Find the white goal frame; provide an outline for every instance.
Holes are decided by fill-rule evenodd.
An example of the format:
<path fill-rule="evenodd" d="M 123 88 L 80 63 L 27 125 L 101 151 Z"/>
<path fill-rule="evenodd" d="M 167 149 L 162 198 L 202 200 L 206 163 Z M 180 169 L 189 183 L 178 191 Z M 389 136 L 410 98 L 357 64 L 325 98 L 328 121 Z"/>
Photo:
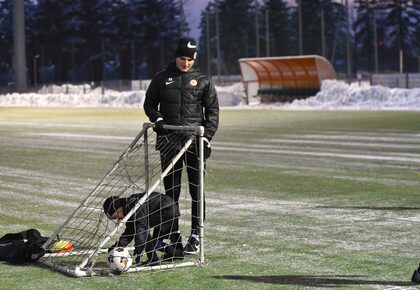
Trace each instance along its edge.
<path fill-rule="evenodd" d="M 204 126 L 177 126 L 163 125 L 165 129 L 188 135 L 188 140 L 183 144 L 182 148 L 171 161 L 168 167 L 161 171 L 156 180 L 151 180 L 149 174 L 149 160 L 150 150 L 158 150 L 152 146 L 156 139 L 156 135 L 152 130 L 153 124 L 145 123 L 141 131 L 122 154 L 113 166 L 92 191 L 43 245 L 46 254 L 38 260 L 39 263 L 52 269 L 74 277 L 80 277 L 112 275 L 105 264 L 107 251 L 111 238 L 115 238 L 125 224 L 155 189 L 162 185 L 164 177 L 168 175 L 176 163 L 194 142 L 198 142 L 198 174 L 199 182 L 198 186 L 199 218 L 199 253 L 190 259 L 168 263 L 163 263 L 156 266 L 133 266 L 126 272 L 131 273 L 194 266 L 203 266 L 205 262 L 204 251 L 204 174 L 205 167 L 204 154 Z M 114 225 L 112 231 L 108 225 L 106 233 L 100 235 L 94 247 L 85 247 L 80 249 L 77 247 L 78 241 L 72 239 L 68 229 L 72 228 L 70 232 L 77 231 L 83 231 L 83 225 L 77 223 L 81 216 L 92 217 L 92 221 L 98 219 L 97 231 L 103 231 L 103 210 L 98 206 L 103 203 L 105 196 L 98 197 L 98 192 L 103 190 L 105 181 L 112 178 L 113 174 L 123 166 L 125 161 L 134 150 L 139 150 L 142 146 L 144 151 L 144 174 L 144 183 L 140 186 L 130 179 L 133 184 L 125 185 L 124 191 L 131 187 L 140 187 L 146 193 L 127 214 L 124 218 Z M 62 253 L 52 253 L 52 246 L 56 240 L 71 241 L 74 246 L 72 250 Z M 82 256 L 75 262 L 66 262 L 66 258 L 72 256 Z M 88 233 L 94 235 L 97 239 L 97 233 Z M 96 263 L 102 259 L 101 263 Z"/>

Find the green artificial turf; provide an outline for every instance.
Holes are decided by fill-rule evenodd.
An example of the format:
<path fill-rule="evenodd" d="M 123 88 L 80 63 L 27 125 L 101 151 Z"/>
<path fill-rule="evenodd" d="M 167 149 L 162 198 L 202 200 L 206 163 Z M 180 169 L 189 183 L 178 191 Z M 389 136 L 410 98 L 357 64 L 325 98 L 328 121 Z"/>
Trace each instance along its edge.
<path fill-rule="evenodd" d="M 1 289 L 289 289 L 314 288 L 371 289 L 416 289 L 409 279 L 420 260 L 420 112 L 372 111 L 289 111 L 270 109 L 221 109 L 219 130 L 212 142 L 212 156 L 208 163 L 206 182 L 207 212 L 205 228 L 205 266 L 146 273 L 137 273 L 108 277 L 72 278 L 35 264 L 17 265 L 0 262 Z M 47 236 L 56 229 L 107 172 L 147 121 L 142 109 L 87 108 L 79 109 L 45 108 L 0 108 L 0 235 L 35 228 Z"/>

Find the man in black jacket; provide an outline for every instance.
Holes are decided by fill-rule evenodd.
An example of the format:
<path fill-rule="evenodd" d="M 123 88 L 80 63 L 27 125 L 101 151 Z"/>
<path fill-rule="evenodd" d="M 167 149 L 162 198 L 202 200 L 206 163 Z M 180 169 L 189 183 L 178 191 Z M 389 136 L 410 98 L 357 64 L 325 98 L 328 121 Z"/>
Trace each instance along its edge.
<path fill-rule="evenodd" d="M 152 192 L 145 201 L 133 214 L 127 221 L 125 229 L 119 239 L 110 249 L 117 247 L 126 247 L 134 238 L 135 244 L 134 254 L 136 263 L 140 263 L 141 255 L 145 249 L 148 260 L 144 264 L 151 266 L 158 264 L 159 260 L 155 250 L 160 250 L 165 252 L 161 260 L 167 260 L 182 259 L 184 255 L 182 242 L 178 227 L 177 218 L 181 215 L 178 206 L 170 196 L 156 192 Z M 146 193 L 140 193 L 134 194 L 126 198 L 116 196 L 112 196 L 106 199 L 103 205 L 104 213 L 111 219 L 115 219 L 122 220 Z M 163 239 L 170 238 L 170 244 L 166 245 L 162 244 Z M 153 228 L 153 234 L 150 232 Z"/>
<path fill-rule="evenodd" d="M 154 125 L 154 129 L 158 135 L 158 143 L 162 141 L 162 136 L 169 134 L 162 125 L 193 126 L 203 126 L 205 130 L 204 135 L 205 139 L 205 159 L 211 156 L 210 142 L 217 130 L 219 121 L 219 106 L 216 91 L 209 78 L 193 67 L 197 54 L 195 39 L 189 38 L 180 38 L 175 54 L 175 61 L 170 63 L 165 69 L 157 73 L 153 78 L 147 90 L 144 106 L 145 113 Z M 165 193 L 178 202 L 180 195 L 181 174 L 184 163 L 186 165 L 189 184 L 189 191 L 192 199 L 191 216 L 191 233 L 184 252 L 191 254 L 199 252 L 199 219 L 198 186 L 199 182 L 198 167 L 198 152 L 196 144 L 193 144 L 164 179 Z M 178 152 L 174 150 L 170 152 L 161 152 L 161 163 L 164 170 Z"/>

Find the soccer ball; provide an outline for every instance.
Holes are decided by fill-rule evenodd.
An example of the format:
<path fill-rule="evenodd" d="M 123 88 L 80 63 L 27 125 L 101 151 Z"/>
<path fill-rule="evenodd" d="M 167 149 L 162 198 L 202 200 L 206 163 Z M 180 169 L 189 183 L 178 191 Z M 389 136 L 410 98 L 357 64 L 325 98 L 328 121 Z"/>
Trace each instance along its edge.
<path fill-rule="evenodd" d="M 108 258 L 107 260 L 109 269 L 114 272 L 117 273 L 125 272 L 126 271 L 131 267 L 132 263 L 132 259 L 127 249 L 123 247 L 117 247 L 113 249 L 108 253 Z"/>

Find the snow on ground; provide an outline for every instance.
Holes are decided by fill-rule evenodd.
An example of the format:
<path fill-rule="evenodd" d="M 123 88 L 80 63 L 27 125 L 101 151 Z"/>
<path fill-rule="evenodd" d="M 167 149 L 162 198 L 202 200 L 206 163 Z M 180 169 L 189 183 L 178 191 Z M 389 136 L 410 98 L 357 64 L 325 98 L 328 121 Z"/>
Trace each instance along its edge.
<path fill-rule="evenodd" d="M 324 80 L 320 92 L 315 96 L 302 100 L 296 100 L 291 103 L 279 103 L 261 104 L 257 101 L 253 101 L 250 107 L 263 107 L 285 109 L 311 109 L 334 110 L 338 109 L 371 110 L 420 110 L 420 88 L 410 89 L 389 88 L 381 86 L 360 86 L 356 84 L 349 85 L 342 81 L 330 80 Z M 34 106 L 57 107 L 142 107 L 145 96 L 145 90 L 120 92 L 106 89 L 103 93 L 102 88 L 92 88 L 88 85 L 78 86 L 64 85 L 43 88 L 37 93 L 31 93 L 21 94 L 15 93 L 0 95 L 0 106 Z M 236 83 L 230 86 L 216 87 L 218 94 L 219 102 L 222 107 L 245 107 L 245 95 L 242 83 Z"/>
<path fill-rule="evenodd" d="M 349 109 L 372 110 L 380 109 L 415 110 L 420 110 L 420 88 L 410 89 L 391 88 L 380 86 L 365 86 L 361 87 L 356 84 L 349 85 L 343 82 L 329 80 L 325 80 L 322 84 L 320 92 L 315 96 L 307 99 L 294 101 L 293 103 L 284 105 L 283 108 L 289 108 L 330 109 Z"/>

